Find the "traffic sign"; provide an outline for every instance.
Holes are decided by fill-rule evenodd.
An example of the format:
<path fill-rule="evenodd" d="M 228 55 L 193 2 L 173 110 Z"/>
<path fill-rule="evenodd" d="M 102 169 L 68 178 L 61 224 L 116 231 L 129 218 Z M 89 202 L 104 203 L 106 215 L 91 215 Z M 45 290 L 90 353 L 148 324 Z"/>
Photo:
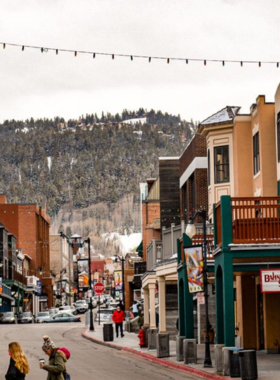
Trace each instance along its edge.
<path fill-rule="evenodd" d="M 96 295 L 102 295 L 104 291 L 104 289 L 105 289 L 103 284 L 99 282 L 95 284 L 94 285 L 93 287 Z"/>

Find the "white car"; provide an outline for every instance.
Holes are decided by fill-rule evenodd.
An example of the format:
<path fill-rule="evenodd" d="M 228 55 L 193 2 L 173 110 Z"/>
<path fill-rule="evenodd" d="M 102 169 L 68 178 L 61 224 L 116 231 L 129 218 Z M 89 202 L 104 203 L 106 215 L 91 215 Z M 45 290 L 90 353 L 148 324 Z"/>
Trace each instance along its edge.
<path fill-rule="evenodd" d="M 87 304 L 86 300 L 77 300 L 74 304 L 75 307 L 77 312 L 80 313 L 85 313 L 88 309 L 88 302 Z"/>
<path fill-rule="evenodd" d="M 69 312 L 73 314 L 73 315 L 77 315 L 77 310 L 74 306 L 64 305 L 65 306 L 60 306 L 58 312 L 58 313 L 65 312 Z"/>

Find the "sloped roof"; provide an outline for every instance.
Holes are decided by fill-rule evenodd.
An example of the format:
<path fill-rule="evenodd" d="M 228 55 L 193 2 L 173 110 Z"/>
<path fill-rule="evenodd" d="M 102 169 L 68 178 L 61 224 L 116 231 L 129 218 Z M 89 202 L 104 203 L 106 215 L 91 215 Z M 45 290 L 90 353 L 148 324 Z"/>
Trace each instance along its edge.
<path fill-rule="evenodd" d="M 223 123 L 232 121 L 235 115 L 237 115 L 241 107 L 235 106 L 226 106 L 226 107 L 209 117 L 200 123 L 200 126 L 203 126 L 212 124 Z"/>

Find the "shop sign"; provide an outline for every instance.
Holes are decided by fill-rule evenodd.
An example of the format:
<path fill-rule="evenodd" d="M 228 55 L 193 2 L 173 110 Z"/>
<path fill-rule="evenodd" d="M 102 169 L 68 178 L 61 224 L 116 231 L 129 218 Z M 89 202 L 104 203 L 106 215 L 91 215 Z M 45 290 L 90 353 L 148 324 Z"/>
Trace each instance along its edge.
<path fill-rule="evenodd" d="M 42 281 L 41 280 L 37 280 L 37 295 L 39 295 L 39 297 L 42 293 Z"/>
<path fill-rule="evenodd" d="M 264 293 L 280 293 L 280 269 L 262 269 L 261 271 L 260 269 L 261 287 L 261 292 Z"/>
<path fill-rule="evenodd" d="M 0 277 L 0 293 L 1 295 L 3 291 L 2 288 L 2 277 Z"/>
<path fill-rule="evenodd" d="M 197 303 L 200 305 L 204 305 L 205 303 L 205 298 L 204 293 L 197 293 Z"/>
<path fill-rule="evenodd" d="M 28 276 L 27 279 L 27 287 L 34 287 L 38 284 L 37 283 L 38 278 L 34 276 Z"/>

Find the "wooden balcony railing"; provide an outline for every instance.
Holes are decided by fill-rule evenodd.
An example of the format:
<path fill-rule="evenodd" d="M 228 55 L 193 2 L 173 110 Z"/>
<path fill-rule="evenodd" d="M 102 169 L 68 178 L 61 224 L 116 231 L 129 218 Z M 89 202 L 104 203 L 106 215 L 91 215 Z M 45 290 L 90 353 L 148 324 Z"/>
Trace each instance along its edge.
<path fill-rule="evenodd" d="M 213 260 L 213 254 L 214 242 L 213 235 L 206 235 L 207 249 L 206 256 L 207 254 L 207 260 Z M 203 235 L 195 235 L 192 239 L 192 245 L 203 245 L 204 241 L 204 239 Z"/>
<path fill-rule="evenodd" d="M 233 243 L 273 243 L 280 242 L 280 197 L 260 197 L 258 198 L 232 198 L 231 201 L 232 217 L 233 239 Z"/>
<path fill-rule="evenodd" d="M 280 243 L 280 197 L 249 197 L 247 198 L 231 198 L 232 228 L 232 242 L 235 244 L 255 244 L 276 243 Z M 221 228 L 221 213 L 220 202 L 216 206 L 216 217 L 217 239 L 217 244 L 221 245 L 222 241 Z"/>

